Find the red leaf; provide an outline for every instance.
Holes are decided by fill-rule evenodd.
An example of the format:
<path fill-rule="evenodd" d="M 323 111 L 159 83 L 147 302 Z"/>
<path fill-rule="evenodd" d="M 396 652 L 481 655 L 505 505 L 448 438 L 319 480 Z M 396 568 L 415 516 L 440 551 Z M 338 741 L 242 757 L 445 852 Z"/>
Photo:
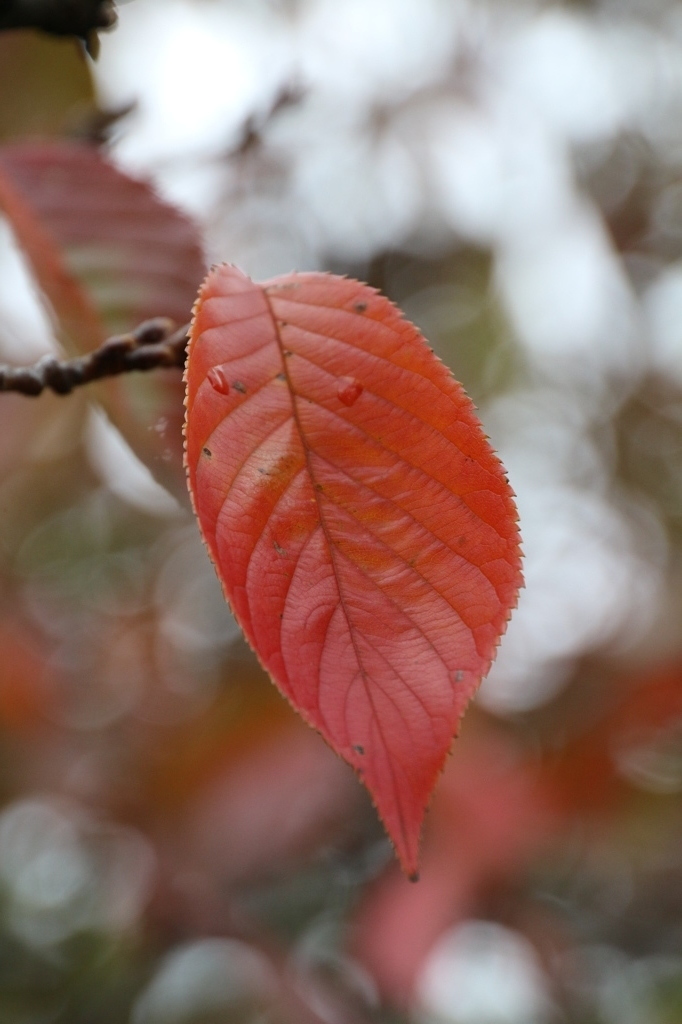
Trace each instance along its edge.
<path fill-rule="evenodd" d="M 12 178 L 19 175 L 21 164 L 13 162 L 11 157 L 16 151 L 12 148 L 2 148 L 0 152 L 0 208 L 6 215 L 22 248 L 30 263 L 38 284 L 51 305 L 58 322 L 60 338 L 70 354 L 96 349 L 105 339 L 104 326 L 90 299 L 73 276 L 67 272 L 56 240 L 42 222 L 24 190 L 17 188 Z"/>
<path fill-rule="evenodd" d="M 264 666 L 294 706 L 356 771 L 373 797 L 407 874 L 416 875 L 419 833 L 425 809 L 462 714 L 492 660 L 521 583 L 519 541 L 512 491 L 464 392 L 417 331 L 388 300 L 359 282 L 321 274 L 292 274 L 257 286 L 234 267 L 220 266 L 209 274 L 196 305 L 187 366 L 186 454 L 190 486 L 201 528 L 234 612 Z"/>
<path fill-rule="evenodd" d="M 168 316 L 180 325 L 187 321 L 204 269 L 198 230 L 183 214 L 157 197 L 149 185 L 123 174 L 90 146 L 68 142 L 30 143 L 0 147 L 0 203 L 56 316 L 61 340 L 70 355 L 94 349 L 111 333 L 127 331 L 148 317 Z M 142 381 L 108 381 L 90 389 L 90 395 L 98 397 L 122 435 L 165 485 L 180 494 L 184 487 L 180 470 L 180 405 L 175 379 L 157 374 Z M 166 426 L 166 430 L 149 429 L 154 422 Z"/>
<path fill-rule="evenodd" d="M 0 148 L 0 184 L 4 185 L 5 197 L 0 199 L 34 267 L 37 276 L 61 319 L 62 310 L 58 294 L 51 293 L 49 280 L 44 277 L 37 231 L 48 235 L 60 251 L 73 286 L 78 282 L 110 333 L 128 330 L 146 318 L 162 315 L 183 323 L 187 320 L 204 268 L 197 230 L 185 216 L 155 195 L 151 187 L 120 172 L 92 147 L 81 144 L 54 142 L 8 146 Z M 10 188 L 24 208 L 24 218 L 17 218 Z M 30 212 L 33 224 L 25 219 Z"/>

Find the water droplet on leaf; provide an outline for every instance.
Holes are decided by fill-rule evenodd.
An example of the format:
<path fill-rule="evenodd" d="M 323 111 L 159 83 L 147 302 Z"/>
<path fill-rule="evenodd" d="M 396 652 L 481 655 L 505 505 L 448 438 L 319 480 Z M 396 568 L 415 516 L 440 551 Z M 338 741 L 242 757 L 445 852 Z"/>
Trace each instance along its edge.
<path fill-rule="evenodd" d="M 352 406 L 363 391 L 363 386 L 354 377 L 342 377 L 339 381 L 339 385 L 337 391 L 337 396 L 342 403 L 347 406 Z"/>
<path fill-rule="evenodd" d="M 222 367 L 217 366 L 210 369 L 207 376 L 210 384 L 215 391 L 226 396 L 230 390 L 230 384 Z"/>

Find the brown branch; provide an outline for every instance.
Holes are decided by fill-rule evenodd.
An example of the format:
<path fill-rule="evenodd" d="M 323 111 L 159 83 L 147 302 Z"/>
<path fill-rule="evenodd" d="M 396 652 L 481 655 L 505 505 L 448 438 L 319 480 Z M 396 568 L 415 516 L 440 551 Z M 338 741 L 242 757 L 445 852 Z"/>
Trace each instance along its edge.
<path fill-rule="evenodd" d="M 25 29 L 37 29 L 55 36 L 73 36 L 83 40 L 87 51 L 94 60 L 97 56 L 99 51 L 99 41 L 98 32 L 112 28 L 116 22 L 116 11 L 114 0 L 0 0 L 0 30 Z"/>
<path fill-rule="evenodd" d="M 159 317 L 144 322 L 128 334 L 111 337 L 97 349 L 86 355 L 62 362 L 52 356 L 45 356 L 31 367 L 0 366 L 0 392 L 16 392 L 29 396 L 38 396 L 46 389 L 65 396 L 77 387 L 99 379 L 129 372 L 171 367 L 183 368 L 185 361 L 189 324 L 177 329 L 173 320 Z"/>
<path fill-rule="evenodd" d="M 112 27 L 116 19 L 114 0 L 0 0 L 0 29 L 29 28 L 36 28 L 55 35 L 72 35 L 86 39 L 91 32 Z"/>

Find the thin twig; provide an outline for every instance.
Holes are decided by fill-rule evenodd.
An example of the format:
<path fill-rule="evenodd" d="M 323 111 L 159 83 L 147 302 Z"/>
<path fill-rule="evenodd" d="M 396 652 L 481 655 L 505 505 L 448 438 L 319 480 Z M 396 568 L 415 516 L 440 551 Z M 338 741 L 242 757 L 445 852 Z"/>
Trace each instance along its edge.
<path fill-rule="evenodd" d="M 134 371 L 144 371 L 167 367 L 183 368 L 185 361 L 189 324 L 177 329 L 175 323 L 167 318 L 155 318 L 142 323 L 130 333 L 109 338 L 97 349 L 86 355 L 69 360 L 61 361 L 50 355 L 42 358 L 31 367 L 0 366 L 0 391 L 20 393 L 29 396 L 39 396 L 45 388 L 64 396 L 77 387 L 99 379 Z"/>

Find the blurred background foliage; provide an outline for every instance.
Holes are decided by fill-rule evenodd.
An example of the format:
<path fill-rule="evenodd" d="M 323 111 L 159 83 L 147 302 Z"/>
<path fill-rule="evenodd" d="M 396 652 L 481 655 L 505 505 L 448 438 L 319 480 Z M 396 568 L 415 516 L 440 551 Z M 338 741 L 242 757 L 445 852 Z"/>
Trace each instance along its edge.
<path fill-rule="evenodd" d="M 25 1024 L 281 1024 L 680 1024 L 682 1011 L 682 5 L 673 0 L 130 0 L 93 63 L 77 42 L 26 31 L 0 33 L 0 143 L 77 141 L 145 180 L 197 222 L 208 261 L 229 260 L 259 279 L 290 269 L 328 269 L 369 280 L 402 306 L 469 390 L 518 494 L 528 582 L 490 677 L 469 712 L 427 818 L 420 884 L 402 879 L 366 797 L 349 770 L 294 715 L 265 678 L 229 615 L 189 510 L 181 459 L 181 398 L 177 372 L 108 382 L 67 398 L 0 396 L 0 1022 Z M 25 364 L 60 345 L 58 328 L 9 220 L 0 221 L 0 359 Z M 98 256 L 94 302 L 137 308 L 154 290 L 140 280 L 105 245 Z M 196 253 L 174 269 L 176 307 L 144 311 L 181 317 L 199 275 Z M 113 185 L 99 199 L 98 213 L 118 217 Z M 71 270 L 92 278 L 94 256 L 74 261 Z M 179 245 L 185 228 L 173 220 L 164 246 Z M 73 186 L 73 207 L 84 205 L 84 185 Z"/>

